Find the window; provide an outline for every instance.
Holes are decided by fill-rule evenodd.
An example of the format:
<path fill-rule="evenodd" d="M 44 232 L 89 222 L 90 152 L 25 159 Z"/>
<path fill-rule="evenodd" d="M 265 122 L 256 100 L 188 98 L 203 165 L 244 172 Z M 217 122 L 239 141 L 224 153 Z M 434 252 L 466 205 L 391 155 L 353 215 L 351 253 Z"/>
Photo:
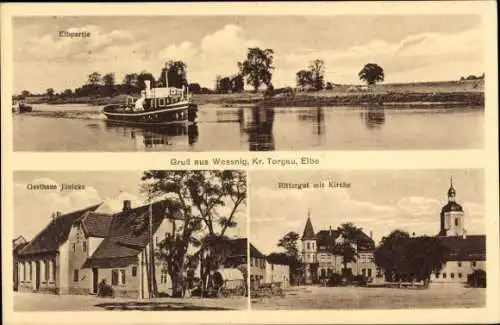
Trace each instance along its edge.
<path fill-rule="evenodd" d="M 45 269 L 45 280 L 48 281 L 50 277 L 50 266 L 49 261 L 45 261 L 44 263 Z"/>
<path fill-rule="evenodd" d="M 458 278 L 462 278 L 462 273 L 458 273 Z"/>
<path fill-rule="evenodd" d="M 441 273 L 436 273 L 435 275 L 436 279 L 438 279 L 440 274 Z"/>
<path fill-rule="evenodd" d="M 366 276 L 366 270 L 364 267 L 362 270 L 362 276 Z"/>
<path fill-rule="evenodd" d="M 74 270 L 73 276 L 73 280 L 74 282 L 78 282 L 79 280 L 79 272 L 78 270 Z"/>
<path fill-rule="evenodd" d="M 73 243 L 72 246 L 73 253 L 74 252 L 76 251 L 76 243 Z"/>
<path fill-rule="evenodd" d="M 476 263 L 474 260 L 472 263 L 473 268 L 474 267 L 476 267 Z"/>
<path fill-rule="evenodd" d="M 160 279 L 160 283 L 164 284 L 167 283 L 167 279 L 168 273 L 166 269 L 162 269 L 161 272 Z"/>
<path fill-rule="evenodd" d="M 137 268 L 138 267 L 134 266 L 132 268 L 132 275 L 133 277 L 137 276 Z"/>
<path fill-rule="evenodd" d="M 27 262 L 29 263 L 29 271 L 28 269 L 29 273 L 29 281 L 33 280 L 32 279 L 32 264 L 31 262 Z"/>
<path fill-rule="evenodd" d="M 87 250 L 87 244 L 85 240 L 82 242 L 82 246 L 83 252 L 86 252 Z"/>
<path fill-rule="evenodd" d="M 126 271 L 124 270 L 120 270 L 120 284 L 125 284 L 126 282 Z"/>
<path fill-rule="evenodd" d="M 459 268 L 460 266 L 461 268 L 462 264 L 459 260 L 458 265 Z"/>
<path fill-rule="evenodd" d="M 450 275 L 453 280 L 455 274 L 453 273 L 450 274 Z"/>
<path fill-rule="evenodd" d="M 455 226 L 458 226 L 459 220 L 458 222 L 458 218 L 455 218 Z"/>
<path fill-rule="evenodd" d="M 443 275 L 443 279 L 446 279 L 447 275 L 446 273 L 441 274 Z"/>
<path fill-rule="evenodd" d="M 310 250 L 310 247 L 311 243 L 309 242 L 307 242 L 307 249 Z"/>
<path fill-rule="evenodd" d="M 118 270 L 112 270 L 112 285 L 118 285 Z"/>
<path fill-rule="evenodd" d="M 367 272 L 368 270 L 368 277 L 371 277 L 372 275 L 372 269 L 368 269 Z"/>

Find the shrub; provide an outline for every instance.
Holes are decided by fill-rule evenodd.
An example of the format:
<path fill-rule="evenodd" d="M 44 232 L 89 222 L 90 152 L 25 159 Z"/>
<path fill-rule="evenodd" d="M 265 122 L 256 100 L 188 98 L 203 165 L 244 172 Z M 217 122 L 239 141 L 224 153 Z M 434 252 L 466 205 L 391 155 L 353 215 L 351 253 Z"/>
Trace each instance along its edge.
<path fill-rule="evenodd" d="M 469 286 L 474 287 L 486 288 L 486 272 L 483 270 L 475 270 L 472 274 L 468 275 L 468 277 L 467 282 Z"/>

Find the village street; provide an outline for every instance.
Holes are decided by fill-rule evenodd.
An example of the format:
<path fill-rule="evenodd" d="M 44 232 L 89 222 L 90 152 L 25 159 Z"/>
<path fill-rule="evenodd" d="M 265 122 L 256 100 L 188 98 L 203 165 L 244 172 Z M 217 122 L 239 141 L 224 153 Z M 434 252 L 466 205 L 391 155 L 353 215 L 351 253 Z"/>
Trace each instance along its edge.
<path fill-rule="evenodd" d="M 373 288 L 367 287 L 335 287 L 301 286 L 291 288 L 284 291 L 284 296 L 280 297 L 252 298 L 251 303 L 251 308 L 256 310 L 305 309 L 389 309 L 416 308 L 465 308 L 484 307 L 486 299 L 486 289 L 476 288 L 469 288 L 454 286 L 437 286 L 426 289 Z"/>
<path fill-rule="evenodd" d="M 176 298 L 157 298 L 149 300 L 140 300 L 128 298 L 103 298 L 90 295 L 59 295 L 36 293 L 15 292 L 13 296 L 14 298 L 14 311 L 91 311 L 114 310 L 140 310 L 144 311 L 191 310 L 242 310 L 247 309 L 248 303 L 248 297 L 209 298 L 201 299 L 197 297 L 180 299 Z"/>

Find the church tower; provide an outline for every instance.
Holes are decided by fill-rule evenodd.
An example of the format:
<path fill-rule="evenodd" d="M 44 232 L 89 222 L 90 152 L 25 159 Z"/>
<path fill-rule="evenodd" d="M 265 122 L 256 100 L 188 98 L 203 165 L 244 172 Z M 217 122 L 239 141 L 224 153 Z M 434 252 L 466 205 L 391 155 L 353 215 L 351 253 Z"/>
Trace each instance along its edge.
<path fill-rule="evenodd" d="M 442 207 L 440 217 L 440 229 L 439 236 L 465 236 L 466 232 L 464 226 L 464 212 L 462 206 L 456 202 L 456 191 L 453 185 L 453 181 L 451 177 L 450 182 L 450 187 L 448 191 L 448 203 Z"/>
<path fill-rule="evenodd" d="M 307 221 L 301 238 L 302 244 L 302 262 L 305 266 L 305 277 L 306 283 L 310 283 L 315 276 L 314 268 L 310 267 L 317 262 L 317 249 L 316 236 L 312 224 L 310 216 L 310 211 L 309 209 Z"/>

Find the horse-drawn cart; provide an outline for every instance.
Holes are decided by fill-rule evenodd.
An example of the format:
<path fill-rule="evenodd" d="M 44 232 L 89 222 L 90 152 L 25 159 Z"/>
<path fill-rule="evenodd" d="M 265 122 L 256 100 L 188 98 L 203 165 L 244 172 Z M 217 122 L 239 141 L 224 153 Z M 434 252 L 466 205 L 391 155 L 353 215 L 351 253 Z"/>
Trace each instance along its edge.
<path fill-rule="evenodd" d="M 272 283 L 267 283 L 255 285 L 252 289 L 251 292 L 251 296 L 254 297 L 265 297 L 280 296 L 284 296 L 283 291 L 281 287 L 281 283 L 279 282 L 270 282 Z"/>
<path fill-rule="evenodd" d="M 239 296 L 245 296 L 246 292 L 246 288 L 244 276 L 240 270 L 232 268 L 218 270 L 212 275 L 213 279 L 212 283 L 214 284 L 209 287 L 209 294 L 214 295 L 218 297 L 227 297 L 232 295 Z"/>

